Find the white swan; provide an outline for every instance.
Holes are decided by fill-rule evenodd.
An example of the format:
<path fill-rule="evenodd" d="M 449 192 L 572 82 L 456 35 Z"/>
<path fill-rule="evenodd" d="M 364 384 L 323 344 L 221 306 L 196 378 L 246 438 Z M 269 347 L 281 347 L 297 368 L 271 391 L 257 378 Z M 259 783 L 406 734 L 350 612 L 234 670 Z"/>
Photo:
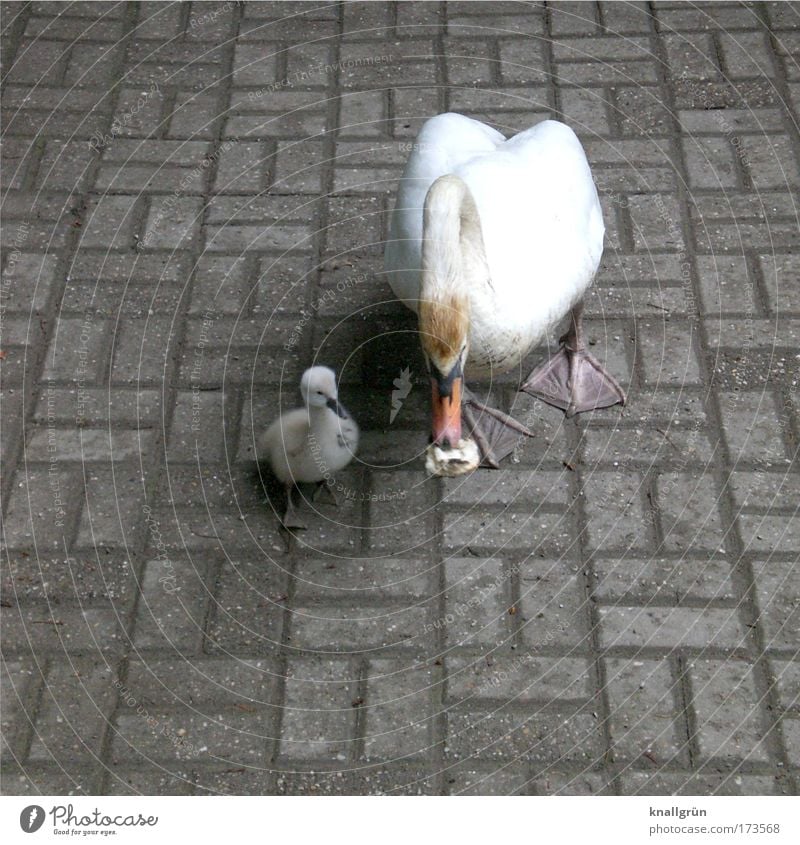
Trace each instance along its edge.
<path fill-rule="evenodd" d="M 470 445 L 461 435 L 462 410 L 485 464 L 495 467 L 527 429 L 503 413 L 480 403 L 463 388 L 464 372 L 483 376 L 510 371 L 571 310 L 572 325 L 555 357 L 535 370 L 521 388 L 572 414 L 626 401 L 622 388 L 585 349 L 581 325 L 582 297 L 595 276 L 602 255 L 604 230 L 601 207 L 584 150 L 572 130 L 558 121 L 546 120 L 508 140 L 493 128 L 461 115 L 450 113 L 430 118 L 421 129 L 400 182 L 385 252 L 385 268 L 395 295 L 418 314 L 421 344 L 430 368 L 433 396 L 433 439 L 428 462 L 429 469 L 440 474 L 459 474 L 475 468 L 480 460 L 464 448 Z"/>
<path fill-rule="evenodd" d="M 267 461 L 276 476 L 286 487 L 287 503 L 283 524 L 286 528 L 306 528 L 295 509 L 292 498 L 293 486 L 299 482 L 327 482 L 334 473 L 347 465 L 353 458 L 358 446 L 359 427 L 338 400 L 335 373 L 327 367 L 315 366 L 305 371 L 302 377 L 300 387 L 305 407 L 287 412 L 272 423 L 258 440 L 258 459 Z"/>

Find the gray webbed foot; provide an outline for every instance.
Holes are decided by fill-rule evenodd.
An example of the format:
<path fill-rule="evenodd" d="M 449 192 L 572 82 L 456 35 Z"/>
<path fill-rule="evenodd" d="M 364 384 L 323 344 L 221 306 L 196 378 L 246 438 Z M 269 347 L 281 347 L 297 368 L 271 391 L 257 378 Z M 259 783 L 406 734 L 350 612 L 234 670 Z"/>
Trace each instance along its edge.
<path fill-rule="evenodd" d="M 462 413 L 481 454 L 481 466 L 497 469 L 501 461 L 515 450 L 523 437 L 532 437 L 533 435 L 526 427 L 513 418 L 498 409 L 480 402 L 471 392 L 465 389 L 462 405 Z"/>
<path fill-rule="evenodd" d="M 585 347 L 582 325 L 582 304 L 573 308 L 571 329 L 561 338 L 562 347 L 554 356 L 534 370 L 520 389 L 548 403 L 565 411 L 568 418 L 579 412 L 604 408 L 625 403 L 626 395 L 619 383 Z"/>
<path fill-rule="evenodd" d="M 299 514 L 293 501 L 293 495 L 294 485 L 288 484 L 286 490 L 287 503 L 285 513 L 282 522 L 283 527 L 289 530 L 295 529 L 302 530 L 306 529 L 306 526 Z"/>

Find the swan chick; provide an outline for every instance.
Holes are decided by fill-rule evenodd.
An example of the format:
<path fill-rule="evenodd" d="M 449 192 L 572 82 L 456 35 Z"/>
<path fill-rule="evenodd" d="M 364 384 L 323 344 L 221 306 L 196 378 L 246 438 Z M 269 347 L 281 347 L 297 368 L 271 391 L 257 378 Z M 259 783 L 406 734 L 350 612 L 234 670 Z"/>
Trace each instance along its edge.
<path fill-rule="evenodd" d="M 276 477 L 286 487 L 287 505 L 282 524 L 288 529 L 306 527 L 295 508 L 292 494 L 296 484 L 304 482 L 324 483 L 328 481 L 334 473 L 348 465 L 354 456 L 358 446 L 359 430 L 355 421 L 339 401 L 335 372 L 325 366 L 315 366 L 306 370 L 301 379 L 300 388 L 304 406 L 287 412 L 274 421 L 258 440 L 258 459 L 268 463 Z"/>

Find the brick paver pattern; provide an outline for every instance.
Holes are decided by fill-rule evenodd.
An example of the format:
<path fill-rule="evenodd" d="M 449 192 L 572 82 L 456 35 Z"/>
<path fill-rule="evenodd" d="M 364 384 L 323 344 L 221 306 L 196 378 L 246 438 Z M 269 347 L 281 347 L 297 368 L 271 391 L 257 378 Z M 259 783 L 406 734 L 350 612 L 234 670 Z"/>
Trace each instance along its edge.
<path fill-rule="evenodd" d="M 800 759 L 800 600 L 797 447 L 800 430 L 800 261 L 797 198 L 800 185 L 800 6 L 796 3 L 31 3 L 2 4 L 2 205 L 3 785 L 4 793 L 199 794 L 797 794 Z M 589 343 L 628 390 L 629 405 L 571 418 L 515 390 L 526 369 L 480 386 L 535 431 L 500 469 L 450 481 L 424 477 L 430 390 L 412 315 L 393 299 L 382 275 L 382 253 L 396 184 L 423 120 L 448 109 L 475 117 L 510 135 L 550 116 L 570 124 L 584 143 L 602 199 L 607 230 L 604 260 L 585 312 Z M 308 530 L 289 536 L 277 525 L 282 493 L 255 462 L 254 439 L 278 411 L 297 405 L 299 374 L 314 360 L 338 370 L 342 399 L 363 428 L 359 458 L 335 478 L 341 504 L 303 502 Z M 543 344 L 524 364 L 529 368 L 549 353 Z"/>

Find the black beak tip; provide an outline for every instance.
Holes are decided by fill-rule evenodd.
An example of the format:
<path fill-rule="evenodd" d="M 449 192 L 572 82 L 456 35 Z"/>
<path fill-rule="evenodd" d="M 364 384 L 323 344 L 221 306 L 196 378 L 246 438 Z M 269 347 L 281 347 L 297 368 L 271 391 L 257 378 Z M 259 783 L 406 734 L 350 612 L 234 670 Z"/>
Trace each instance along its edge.
<path fill-rule="evenodd" d="M 343 406 L 339 403 L 337 399 L 333 398 L 329 398 L 326 403 L 327 407 L 335 412 L 339 417 L 346 420 L 348 416 L 346 411 Z"/>
<path fill-rule="evenodd" d="M 434 445 L 444 451 L 449 451 L 453 448 L 449 437 L 444 437 L 441 442 L 437 442 L 433 434 L 429 434 L 428 441 L 429 445 Z"/>

